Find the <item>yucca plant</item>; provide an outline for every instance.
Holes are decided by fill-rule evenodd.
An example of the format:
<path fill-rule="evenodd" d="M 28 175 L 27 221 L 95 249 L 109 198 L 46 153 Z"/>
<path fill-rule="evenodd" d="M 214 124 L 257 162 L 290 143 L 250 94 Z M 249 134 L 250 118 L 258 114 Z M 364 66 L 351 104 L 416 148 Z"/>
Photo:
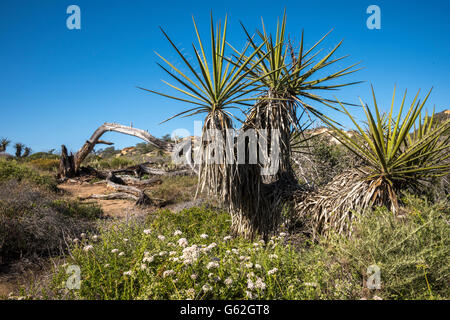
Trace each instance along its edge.
<path fill-rule="evenodd" d="M 332 74 L 322 77 L 316 76 L 319 71 L 344 58 L 331 59 L 333 55 L 340 46 L 342 41 L 320 60 L 314 61 L 321 51 L 313 52 L 325 38 L 327 34 L 308 50 L 304 50 L 303 33 L 298 54 L 285 36 L 286 24 L 286 12 L 284 12 L 281 25 L 278 21 L 275 37 L 267 33 L 262 21 L 262 31 L 256 30 L 258 41 L 242 26 L 251 46 L 257 53 L 245 69 L 248 73 L 248 78 L 252 81 L 259 79 L 255 84 L 258 97 L 257 102 L 247 110 L 243 130 L 254 129 L 264 135 L 259 141 L 259 154 L 266 157 L 258 160 L 261 166 L 279 168 L 276 173 L 266 174 L 261 182 L 260 171 L 253 165 L 241 166 L 240 178 L 245 177 L 246 183 L 233 203 L 236 223 L 240 233 L 250 230 L 265 233 L 275 230 L 280 220 L 282 208 L 292 199 L 293 193 L 300 188 L 291 166 L 291 153 L 294 148 L 298 149 L 307 138 L 302 135 L 307 126 L 301 120 L 303 114 L 310 116 L 329 119 L 310 103 L 318 102 L 328 107 L 337 108 L 333 106 L 337 101 L 326 98 L 312 92 L 332 90 L 359 82 L 329 85 L 327 81 L 334 80 L 358 70 L 352 65 Z M 248 57 L 244 53 L 233 48 L 238 63 Z M 272 146 L 278 146 L 279 158 L 267 157 L 273 150 Z M 244 187 L 248 185 L 258 185 L 257 195 Z"/>
<path fill-rule="evenodd" d="M 262 31 L 256 30 L 257 38 L 264 44 L 250 63 L 251 69 L 248 76 L 252 79 L 260 79 L 262 87 L 257 89 L 260 91 L 258 102 L 249 109 L 246 124 L 250 127 L 268 130 L 268 137 L 273 129 L 279 130 L 279 139 L 278 143 L 280 147 L 279 171 L 275 179 L 286 173 L 291 174 L 290 158 L 294 140 L 297 146 L 301 145 L 299 138 L 304 130 L 299 119 L 306 113 L 321 118 L 330 119 L 310 103 L 317 102 L 328 107 L 336 109 L 334 105 L 337 101 L 322 96 L 313 92 L 332 90 L 358 83 L 358 82 L 331 85 L 327 82 L 360 70 L 354 68 L 357 63 L 323 77 L 316 77 L 319 71 L 347 57 L 348 56 L 332 59 L 336 51 L 341 46 L 342 41 L 323 57 L 317 61 L 315 60 L 322 50 L 314 51 L 327 36 L 329 32 L 313 45 L 309 50 L 305 50 L 303 40 L 303 31 L 299 49 L 297 54 L 292 46 L 285 37 L 286 21 L 286 12 L 284 12 L 282 22 L 277 24 L 275 39 L 267 32 L 262 20 Z M 255 50 L 260 47 L 242 24 L 244 30 L 251 45 Z M 238 50 L 234 49 L 239 56 L 244 57 Z"/>
<path fill-rule="evenodd" d="M 312 230 L 314 234 L 323 233 L 330 229 L 334 229 L 340 232 L 351 232 L 350 228 L 353 217 L 351 211 L 376 205 L 388 206 L 395 215 L 399 212 L 399 195 L 403 190 L 420 191 L 421 184 L 434 178 L 448 174 L 450 165 L 448 162 L 449 136 L 442 134 L 450 129 L 450 118 L 438 124 L 434 122 L 434 113 L 422 120 L 421 113 L 430 94 L 431 90 L 422 102 L 418 100 L 419 91 L 408 109 L 406 115 L 402 117 L 405 104 L 406 92 L 403 97 L 397 117 L 394 114 L 395 88 L 390 111 L 385 117 L 380 112 L 373 88 L 372 89 L 374 110 L 369 109 L 367 105 L 362 104 L 365 112 L 367 127 L 361 127 L 342 103 L 340 106 L 356 127 L 356 134 L 350 135 L 328 120 L 327 125 L 333 129 L 333 136 L 363 161 L 362 167 L 350 170 L 334 178 L 332 182 L 317 192 L 311 195 L 302 203 L 298 205 L 297 210 L 302 215 L 308 215 L 312 222 Z"/>
<path fill-rule="evenodd" d="M 7 146 L 9 145 L 11 141 L 6 138 L 2 138 L 1 140 L 0 138 L 0 152 L 2 152 L 6 151 Z"/>
<path fill-rule="evenodd" d="M 393 110 L 395 95 L 395 89 L 393 95 L 390 113 L 384 121 L 380 114 L 373 88 L 372 88 L 375 116 L 367 106 L 363 105 L 368 124 L 366 129 L 361 128 L 345 107 L 341 104 L 344 111 L 356 126 L 358 134 L 356 137 L 351 137 L 331 123 L 328 124 L 335 129 L 336 137 L 346 146 L 365 161 L 371 173 L 366 179 L 373 182 L 374 189 L 385 189 L 394 212 L 398 212 L 398 204 L 397 195 L 399 190 L 409 187 L 418 187 L 421 182 L 447 173 L 450 165 L 443 162 L 450 156 L 446 151 L 449 147 L 449 136 L 445 137 L 440 136 L 450 127 L 450 119 L 436 125 L 433 124 L 433 115 L 422 122 L 421 112 L 430 94 L 431 90 L 422 102 L 417 101 L 419 91 L 408 109 L 406 116 L 402 120 L 402 114 L 405 102 L 406 92 L 403 98 L 398 115 L 394 117 Z M 418 121 L 419 129 L 411 133 Z"/>
<path fill-rule="evenodd" d="M 25 147 L 25 145 L 21 143 L 15 143 L 14 147 L 16 150 L 15 154 L 17 158 L 20 158 L 22 156 L 22 152 Z"/>
<path fill-rule="evenodd" d="M 254 84 L 260 79 L 246 80 L 247 75 L 257 66 L 254 59 L 262 44 L 246 57 L 246 50 L 238 57 L 240 65 L 230 62 L 226 57 L 226 46 L 227 18 L 225 17 L 223 28 L 220 22 L 214 27 L 212 13 L 210 30 L 211 42 L 211 55 L 208 56 L 201 38 L 194 17 L 193 21 L 199 47 L 192 45 L 199 72 L 196 71 L 196 67 L 187 60 L 182 52 L 162 29 L 163 34 L 175 50 L 189 71 L 188 75 L 159 54 L 158 55 L 173 71 L 159 64 L 161 68 L 169 74 L 179 85 L 176 86 L 164 81 L 169 86 L 181 93 L 184 97 L 173 96 L 151 90 L 143 89 L 157 94 L 196 106 L 170 117 L 167 121 L 175 117 L 181 116 L 185 117 L 203 113 L 206 114 L 202 130 L 199 153 L 196 157 L 199 164 L 199 179 L 198 190 L 202 191 L 206 188 L 209 193 L 220 197 L 223 202 L 230 203 L 230 196 L 234 191 L 236 171 L 234 165 L 227 165 L 226 153 L 219 150 L 224 150 L 224 142 L 228 139 L 226 129 L 233 129 L 233 118 L 238 119 L 230 110 L 239 108 L 253 99 L 247 96 L 254 88 Z M 254 65 L 249 65 L 252 60 Z M 262 60 L 264 56 L 258 59 Z"/>

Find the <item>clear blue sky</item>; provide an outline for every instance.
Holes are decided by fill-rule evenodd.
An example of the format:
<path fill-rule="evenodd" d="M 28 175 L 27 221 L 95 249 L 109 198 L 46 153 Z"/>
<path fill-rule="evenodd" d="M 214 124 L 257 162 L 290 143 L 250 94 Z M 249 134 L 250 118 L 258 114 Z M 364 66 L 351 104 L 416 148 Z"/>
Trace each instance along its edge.
<path fill-rule="evenodd" d="M 158 125 L 161 121 L 185 108 L 184 104 L 141 91 L 136 86 L 165 91 L 166 87 L 159 79 L 169 79 L 155 63 L 159 60 L 154 50 L 174 61 L 176 55 L 157 27 L 162 25 L 177 44 L 189 50 L 195 37 L 191 16 L 195 16 L 199 26 L 208 37 L 210 9 L 216 18 L 221 18 L 227 13 L 229 17 L 229 41 L 239 47 L 246 41 L 238 21 L 243 21 L 249 30 L 256 30 L 262 16 L 268 29 L 274 29 L 277 17 L 287 8 L 287 29 L 291 37 L 298 40 L 301 30 L 305 30 L 305 44 L 311 45 L 330 29 L 335 29 L 322 47 L 327 51 L 342 38 L 344 42 L 337 54 L 351 54 L 340 66 L 360 61 L 365 69 L 347 78 L 349 80 L 367 80 L 364 84 L 336 92 L 338 98 L 357 103 L 359 95 L 364 101 L 370 102 L 370 82 L 374 85 L 379 101 L 389 108 L 390 98 L 395 83 L 400 94 L 407 87 L 410 99 L 420 87 L 424 93 L 434 86 L 428 109 L 435 105 L 437 112 L 448 108 L 450 99 L 450 45 L 449 0 L 408 1 L 398 0 L 381 1 L 377 0 L 257 1 L 252 0 L 204 1 L 157 1 L 43 0 L 39 1 L 1 0 L 0 5 L 0 136 L 28 145 L 35 151 L 45 151 L 65 144 L 75 152 L 97 127 L 105 121 L 129 124 L 145 129 L 156 136 L 161 136 L 177 128 L 185 128 L 193 132 L 193 119 L 185 118 Z M 76 3 L 81 9 L 81 30 L 68 30 L 66 26 L 66 7 Z M 376 3 L 381 9 L 381 30 L 369 30 L 366 26 L 366 7 Z M 134 145 L 139 139 L 109 132 L 104 138 L 115 142 L 117 147 Z M 336 114 L 337 119 L 349 126 L 348 121 Z M 362 116 L 361 111 L 355 108 L 355 116 Z"/>

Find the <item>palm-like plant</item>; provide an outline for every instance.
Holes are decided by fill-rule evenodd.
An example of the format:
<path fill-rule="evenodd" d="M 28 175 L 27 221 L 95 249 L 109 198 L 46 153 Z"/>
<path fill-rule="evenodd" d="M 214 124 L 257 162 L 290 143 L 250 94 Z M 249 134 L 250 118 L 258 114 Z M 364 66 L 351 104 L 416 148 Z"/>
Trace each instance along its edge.
<path fill-rule="evenodd" d="M 195 58 L 198 64 L 199 73 L 195 68 L 185 57 L 181 51 L 161 28 L 164 35 L 178 54 L 189 71 L 189 76 L 159 54 L 158 55 L 173 71 L 159 64 L 161 68 L 165 71 L 177 82 L 178 86 L 162 81 L 183 95 L 183 97 L 173 96 L 147 89 L 141 89 L 196 106 L 171 117 L 165 121 L 180 116 L 188 116 L 205 113 L 206 115 L 202 130 L 200 154 L 198 158 L 200 163 L 199 176 L 199 190 L 203 190 L 207 184 L 208 191 L 216 195 L 220 195 L 223 201 L 227 202 L 232 191 L 232 167 L 228 166 L 225 152 L 214 152 L 215 147 L 210 147 L 216 145 L 222 148 L 223 142 L 227 139 L 226 130 L 233 128 L 233 118 L 237 118 L 229 110 L 239 108 L 240 105 L 247 105 L 250 100 L 247 96 L 254 89 L 253 85 L 260 79 L 247 81 L 246 77 L 258 63 L 249 66 L 259 51 L 259 47 L 255 49 L 253 53 L 245 57 L 246 50 L 239 56 L 240 64 L 238 65 L 231 62 L 226 58 L 226 45 L 227 19 L 226 17 L 223 27 L 220 22 L 215 29 L 211 13 L 211 25 L 210 29 L 211 39 L 211 54 L 208 58 L 194 18 L 193 22 L 199 46 L 192 45 Z"/>
<path fill-rule="evenodd" d="M 29 156 L 31 154 L 32 150 L 30 147 L 26 147 L 24 148 L 24 152 L 22 156 L 23 158 L 24 156 L 24 158 Z"/>
<path fill-rule="evenodd" d="M 286 12 L 284 12 L 282 22 L 277 24 L 277 29 L 275 39 L 267 33 L 262 21 L 262 31 L 256 31 L 260 40 L 264 45 L 249 65 L 253 69 L 248 73 L 251 79 L 259 79 L 262 85 L 261 92 L 258 102 L 250 108 L 246 122 L 249 126 L 270 131 L 275 128 L 280 131 L 279 142 L 281 154 L 279 166 L 279 175 L 291 171 L 290 164 L 291 149 L 296 145 L 300 145 L 299 135 L 303 132 L 300 117 L 305 113 L 329 120 L 323 113 L 311 105 L 311 101 L 317 102 L 326 106 L 336 109 L 333 105 L 338 102 L 327 98 L 313 92 L 338 89 L 358 82 L 329 85 L 328 81 L 334 80 L 359 70 L 354 68 L 357 64 L 352 65 L 324 77 L 315 77 L 319 71 L 348 56 L 332 59 L 332 57 L 342 43 L 337 44 L 331 51 L 318 61 L 313 60 L 319 55 L 320 51 L 314 52 L 315 48 L 327 37 L 328 33 L 308 50 L 304 49 L 303 37 L 302 33 L 299 51 L 295 53 L 292 45 L 286 41 L 285 35 L 286 21 Z M 251 45 L 255 50 L 260 48 L 243 26 L 245 32 Z M 241 57 L 246 57 L 235 49 L 233 50 Z"/>
<path fill-rule="evenodd" d="M 24 144 L 20 143 L 16 143 L 14 146 L 14 147 L 16 150 L 15 154 L 17 158 L 20 158 L 22 156 L 22 152 L 25 146 Z"/>
<path fill-rule="evenodd" d="M 397 197 L 399 190 L 412 187 L 417 188 L 423 182 L 435 177 L 447 174 L 450 166 L 445 160 L 449 157 L 448 150 L 450 136 L 441 135 L 450 128 L 450 119 L 437 124 L 433 121 L 434 113 L 429 117 L 427 113 L 423 122 L 421 118 L 421 113 L 431 91 L 427 95 L 422 102 L 417 101 L 418 92 L 408 110 L 406 115 L 402 120 L 402 114 L 405 102 L 406 92 L 403 98 L 398 115 L 394 117 L 393 110 L 395 95 L 395 88 L 389 114 L 383 117 L 380 113 L 373 88 L 372 87 L 375 115 L 367 106 L 363 105 L 367 120 L 367 128 L 361 128 L 342 103 L 341 107 L 357 128 L 358 135 L 351 137 L 332 123 L 328 122 L 329 126 L 333 128 L 335 137 L 339 140 L 366 163 L 368 173 L 365 178 L 370 184 L 369 193 L 374 201 L 376 197 L 387 200 L 394 212 L 398 212 L 398 201 Z M 418 121 L 418 129 L 415 128 Z"/>
<path fill-rule="evenodd" d="M 265 188 L 260 173 L 260 165 L 250 164 L 238 165 L 228 163 L 227 152 L 219 152 L 212 145 L 223 147 L 223 141 L 228 141 L 226 130 L 232 128 L 232 119 L 237 119 L 229 110 L 233 108 L 250 107 L 242 132 L 245 133 L 247 129 L 266 130 L 269 145 L 277 144 L 281 152 L 281 158 L 278 166 L 280 173 L 273 176 L 271 182 L 277 182 L 281 177 L 288 176 L 293 180 L 290 164 L 291 141 L 294 130 L 299 128 L 299 116 L 296 111 L 299 106 L 314 115 L 325 116 L 306 102 L 305 98 L 330 106 L 334 101 L 310 93 L 311 90 L 330 90 L 350 84 L 334 85 L 323 85 L 326 81 L 338 78 L 353 71 L 351 66 L 326 77 L 313 79 L 316 72 L 341 59 L 329 60 L 340 44 L 316 64 L 313 59 L 318 55 L 311 52 L 323 39 L 306 52 L 303 51 L 303 35 L 300 50 L 297 57 L 292 48 L 288 48 L 285 37 L 285 14 L 282 23 L 278 28 L 275 43 L 262 26 L 264 31 L 259 33 L 261 44 L 256 44 L 245 29 L 249 41 L 241 52 L 230 46 L 234 52 L 234 57 L 226 58 L 226 18 L 223 29 L 219 23 L 216 30 L 211 16 L 211 55 L 208 59 L 194 19 L 194 24 L 199 46 L 193 45 L 194 57 L 198 65 L 199 73 L 162 29 L 164 35 L 178 54 L 189 71 L 187 75 L 166 59 L 158 55 L 172 70 L 160 65 L 178 85 L 166 83 L 184 96 L 178 97 L 146 89 L 145 90 L 196 106 L 173 116 L 166 121 L 178 116 L 188 116 L 202 113 L 206 114 L 201 137 L 199 179 L 198 190 L 202 190 L 206 187 L 212 194 L 220 196 L 222 201 L 229 204 L 233 219 L 232 228 L 235 232 L 251 237 L 258 233 L 266 235 L 276 227 L 282 201 L 276 192 L 267 192 L 270 188 Z M 270 138 L 273 130 L 279 130 L 279 140 L 272 142 Z M 220 138 L 210 135 L 212 129 L 221 134 Z M 236 150 L 232 150 L 231 156 L 236 158 Z M 289 54 L 292 62 L 287 62 Z M 253 95 L 259 92 L 259 98 Z M 250 153 L 248 147 L 244 153 Z M 266 150 L 259 154 L 267 154 Z"/>
<path fill-rule="evenodd" d="M 6 151 L 7 146 L 9 145 L 11 141 L 6 138 L 2 138 L 0 141 L 0 152 L 2 152 Z"/>

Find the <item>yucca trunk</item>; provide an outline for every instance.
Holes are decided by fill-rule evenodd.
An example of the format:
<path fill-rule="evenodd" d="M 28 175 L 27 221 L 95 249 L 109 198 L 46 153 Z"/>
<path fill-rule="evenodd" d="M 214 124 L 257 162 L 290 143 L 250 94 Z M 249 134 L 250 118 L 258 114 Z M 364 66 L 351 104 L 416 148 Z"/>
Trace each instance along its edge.
<path fill-rule="evenodd" d="M 279 94 L 269 90 L 266 95 L 262 96 L 253 108 L 247 118 L 246 125 L 257 130 L 266 130 L 267 136 L 267 140 L 268 152 L 271 152 L 270 148 L 274 144 L 279 147 L 279 157 L 274 160 L 279 162 L 277 163 L 278 170 L 275 174 L 265 176 L 264 181 L 270 183 L 278 180 L 281 176 L 290 175 L 293 177 L 293 172 L 290 161 L 291 151 L 290 139 L 291 137 L 291 126 L 295 117 L 294 102 L 289 94 Z M 268 165 L 272 165 L 270 157 L 264 162 Z M 274 136 L 277 141 L 271 141 Z M 275 135 L 275 131 L 279 133 Z M 259 148 L 264 147 L 260 145 Z"/>
<path fill-rule="evenodd" d="M 291 121 L 294 110 L 294 103 L 288 96 L 275 94 L 270 90 L 266 95 L 261 98 L 252 109 L 245 122 L 241 134 L 245 134 L 246 130 L 255 129 L 258 136 L 258 164 L 247 163 L 238 165 L 232 181 L 234 193 L 230 199 L 230 210 L 232 214 L 232 231 L 250 239 L 257 235 L 261 235 L 266 238 L 277 229 L 281 218 L 281 210 L 286 198 L 283 190 L 297 184 L 290 162 L 291 145 L 290 147 Z M 250 158 L 249 153 L 251 149 L 247 143 L 245 144 L 246 162 Z M 275 172 L 268 174 L 262 172 L 269 167 L 279 168 Z M 278 157 L 272 157 L 271 152 L 279 152 Z M 261 159 L 260 155 L 265 155 L 265 159 Z M 264 136 L 260 135 L 265 132 Z"/>

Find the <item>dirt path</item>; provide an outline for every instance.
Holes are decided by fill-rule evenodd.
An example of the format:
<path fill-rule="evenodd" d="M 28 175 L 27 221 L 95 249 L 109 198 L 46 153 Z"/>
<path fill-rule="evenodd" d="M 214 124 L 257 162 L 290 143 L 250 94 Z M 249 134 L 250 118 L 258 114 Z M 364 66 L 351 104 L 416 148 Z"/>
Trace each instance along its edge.
<path fill-rule="evenodd" d="M 58 187 L 66 192 L 69 197 L 74 198 L 79 198 L 84 199 L 88 197 L 93 194 L 107 194 L 115 192 L 113 189 L 107 187 L 106 182 L 97 183 L 93 184 L 84 182 L 84 183 L 65 182 L 65 183 L 59 185 Z M 91 199 L 81 200 L 84 202 L 91 202 L 98 203 L 106 216 L 115 217 L 125 217 L 129 215 L 135 214 L 138 210 L 134 207 L 134 201 L 128 200 L 107 200 Z"/>

